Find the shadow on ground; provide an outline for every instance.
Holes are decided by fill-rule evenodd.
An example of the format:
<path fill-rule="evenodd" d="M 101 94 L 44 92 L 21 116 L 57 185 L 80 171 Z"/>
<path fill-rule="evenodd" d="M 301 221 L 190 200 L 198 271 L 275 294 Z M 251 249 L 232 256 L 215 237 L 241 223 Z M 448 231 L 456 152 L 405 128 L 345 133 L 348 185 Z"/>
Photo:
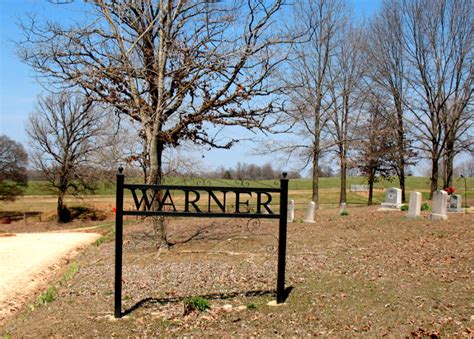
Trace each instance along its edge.
<path fill-rule="evenodd" d="M 240 292 L 220 293 L 214 293 L 203 295 L 197 296 L 209 300 L 223 300 L 232 299 L 239 296 L 249 297 L 268 296 L 276 297 L 276 291 L 272 290 L 255 290 L 246 292 L 238 291 Z M 156 304 L 180 303 L 187 299 L 193 297 L 197 297 L 193 295 L 193 296 L 168 297 L 160 298 L 146 298 L 141 300 L 134 305 L 123 312 L 122 316 L 128 315 L 133 312 L 141 308 Z M 285 302 L 294 287 L 290 286 L 285 289 L 284 300 Z"/>

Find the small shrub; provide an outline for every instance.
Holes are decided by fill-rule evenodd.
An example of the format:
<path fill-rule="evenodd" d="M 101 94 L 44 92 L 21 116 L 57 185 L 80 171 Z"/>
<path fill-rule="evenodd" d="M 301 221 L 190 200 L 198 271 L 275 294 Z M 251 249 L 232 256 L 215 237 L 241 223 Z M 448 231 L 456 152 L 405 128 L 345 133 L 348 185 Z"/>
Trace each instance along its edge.
<path fill-rule="evenodd" d="M 430 207 L 428 203 L 423 203 L 421 206 L 421 211 L 430 211 L 431 208 Z"/>
<path fill-rule="evenodd" d="M 251 303 L 247 305 L 247 309 L 251 310 L 255 310 L 257 309 L 257 305 L 253 303 Z"/>
<path fill-rule="evenodd" d="M 348 216 L 349 214 L 350 213 L 346 210 L 344 210 L 340 212 L 339 215 L 342 216 Z"/>
<path fill-rule="evenodd" d="M 210 308 L 209 302 L 204 298 L 202 297 L 192 297 L 184 300 L 184 315 L 186 315 L 194 311 L 204 312 L 205 311 Z"/>
<path fill-rule="evenodd" d="M 402 205 L 400 209 L 402 211 L 408 211 L 409 210 L 409 206 L 407 205 Z"/>
<path fill-rule="evenodd" d="M 115 237 L 115 230 L 110 230 L 106 235 L 102 236 L 96 240 L 94 244 L 98 247 L 104 243 L 112 241 Z"/>
<path fill-rule="evenodd" d="M 51 302 L 55 300 L 55 295 L 56 297 L 57 290 L 55 286 L 52 286 L 48 288 L 47 291 L 41 294 L 38 299 L 39 304 L 43 304 L 43 305 Z"/>

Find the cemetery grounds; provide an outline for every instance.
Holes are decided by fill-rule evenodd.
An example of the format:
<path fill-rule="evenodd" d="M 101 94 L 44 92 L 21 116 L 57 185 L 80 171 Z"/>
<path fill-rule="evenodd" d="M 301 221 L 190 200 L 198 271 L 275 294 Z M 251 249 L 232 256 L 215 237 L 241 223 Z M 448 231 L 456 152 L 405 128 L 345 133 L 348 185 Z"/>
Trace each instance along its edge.
<path fill-rule="evenodd" d="M 378 205 L 369 207 L 349 203 L 349 215 L 340 216 L 336 204 L 325 205 L 316 214 L 316 223 L 304 223 L 304 206 L 309 193 L 303 189 L 292 189 L 289 196 L 297 201 L 296 220 L 288 225 L 288 238 L 286 284 L 291 290 L 285 304 L 277 307 L 267 305 L 274 300 L 278 222 L 228 219 L 193 219 L 175 218 L 168 221 L 169 239 L 174 245 L 167 251 L 157 251 L 151 222 L 133 217 L 126 220 L 124 230 L 123 305 L 125 316 L 120 320 L 113 320 L 113 269 L 114 265 L 113 196 L 88 197 L 81 201 L 104 210 L 107 218 L 101 221 L 78 221 L 64 226 L 47 220 L 51 197 L 21 198 L 12 208 L 32 213 L 33 204 L 43 217 L 24 218 L 7 225 L 0 225 L 0 232 L 7 233 L 48 231 L 66 228 L 103 234 L 101 238 L 56 270 L 23 305 L 0 324 L 1 333 L 4 337 L 45 336 L 139 335 L 182 336 L 293 336 L 312 335 L 335 336 L 439 336 L 472 337 L 474 333 L 474 306 L 473 293 L 474 257 L 472 246 L 474 238 L 472 208 L 466 213 L 449 213 L 447 221 L 428 221 L 428 212 L 422 212 L 422 219 L 408 220 L 403 211 L 377 212 Z M 321 196 L 337 195 L 337 191 L 328 188 Z"/>

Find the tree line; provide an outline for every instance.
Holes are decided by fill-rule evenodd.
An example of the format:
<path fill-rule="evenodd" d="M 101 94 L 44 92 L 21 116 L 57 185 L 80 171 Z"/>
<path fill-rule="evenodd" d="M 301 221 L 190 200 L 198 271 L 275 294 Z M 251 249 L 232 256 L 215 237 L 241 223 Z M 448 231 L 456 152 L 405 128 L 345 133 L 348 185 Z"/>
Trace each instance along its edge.
<path fill-rule="evenodd" d="M 29 122 L 28 132 L 34 144 L 48 160 L 33 158 L 38 167 L 54 168 L 56 174 L 72 163 L 91 162 L 93 153 L 103 151 L 102 142 L 109 147 L 107 155 L 116 160 L 119 149 L 129 148 L 127 162 L 139 165 L 148 183 L 159 184 L 166 170 L 166 151 L 191 144 L 205 147 L 230 149 L 238 139 L 221 137 L 221 129 L 235 126 L 264 132 L 271 141 L 265 147 L 267 153 L 280 154 L 291 162 L 310 167 L 313 181 L 312 199 L 318 207 L 321 169 L 327 159 L 336 159 L 341 177 L 340 203 L 346 202 L 346 173 L 356 168 L 366 175 L 372 192 L 373 183 L 381 176 L 397 175 L 404 199 L 406 169 L 424 157 L 431 162 L 431 194 L 438 188 L 439 174 L 443 173 L 443 187 L 452 186 L 453 160 L 461 152 L 472 152 L 473 139 L 472 90 L 473 72 L 473 2 L 468 0 L 404 0 L 384 1 L 379 11 L 366 22 L 356 19 L 347 2 L 342 0 L 260 1 L 209 2 L 203 1 L 143 0 L 134 2 L 101 0 L 82 4 L 87 15 L 76 24 L 35 19 L 22 24 L 24 36 L 17 45 L 20 58 L 34 70 L 51 91 L 69 94 L 52 94 L 41 99 Z M 47 126 L 58 129 L 68 124 L 67 114 L 52 122 L 53 110 L 66 112 L 77 110 L 79 118 L 70 118 L 71 122 L 80 122 L 73 131 L 80 133 L 71 139 L 71 133 L 47 132 Z M 60 166 L 58 151 L 40 141 L 46 137 L 59 139 L 61 146 L 68 145 L 80 155 L 68 154 Z M 159 243 L 166 248 L 167 242 L 163 222 L 157 218 L 155 226 L 163 234 Z M 102 133 L 124 125 L 136 127 L 113 133 Z M 285 134 L 285 138 L 271 139 L 271 133 Z M 74 143 L 80 138 L 87 140 L 84 147 Z M 58 181 L 58 190 L 68 184 Z M 128 132 L 130 139 L 117 137 Z M 74 186 L 80 181 L 74 173 Z M 101 161 L 97 166 L 114 163 Z"/>
<path fill-rule="evenodd" d="M 294 19 L 296 28 L 307 33 L 307 40 L 292 47 L 293 60 L 284 78 L 292 94 L 292 106 L 289 114 L 297 137 L 291 144 L 285 142 L 276 149 L 299 155 L 313 167 L 313 201 L 318 202 L 319 163 L 329 152 L 338 160 L 341 178 L 340 203 L 346 202 L 346 173 L 349 168 L 357 168 L 367 176 L 370 188 L 369 205 L 371 202 L 373 183 L 378 177 L 396 175 L 405 201 L 405 179 L 408 166 L 417 164 L 421 158 L 428 159 L 431 165 L 430 182 L 430 197 L 436 189 L 442 172 L 443 187 L 452 186 L 454 157 L 462 152 L 473 153 L 473 50 L 473 1 L 428 0 L 384 1 L 379 11 L 365 23 L 356 22 L 350 14 L 344 0 L 299 1 L 294 12 L 300 20 Z"/>
<path fill-rule="evenodd" d="M 236 166 L 233 168 L 228 167 L 226 168 L 222 166 L 214 171 L 204 171 L 200 176 L 211 178 L 229 179 L 240 180 L 273 180 L 281 177 L 282 173 L 282 170 L 274 168 L 271 163 L 267 163 L 262 165 L 242 163 L 238 162 Z M 291 171 L 286 174 L 289 179 L 296 179 L 301 178 L 300 172 L 295 171 Z"/>

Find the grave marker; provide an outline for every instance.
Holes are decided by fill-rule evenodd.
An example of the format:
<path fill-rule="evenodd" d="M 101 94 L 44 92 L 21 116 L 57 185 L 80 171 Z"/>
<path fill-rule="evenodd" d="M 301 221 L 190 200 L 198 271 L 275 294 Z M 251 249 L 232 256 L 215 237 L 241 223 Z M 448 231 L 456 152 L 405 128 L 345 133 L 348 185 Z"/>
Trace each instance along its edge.
<path fill-rule="evenodd" d="M 397 188 L 390 188 L 386 190 L 385 201 L 385 202 L 381 204 L 381 208 L 384 209 L 395 209 L 399 210 L 402 205 L 401 200 L 401 196 L 402 190 Z"/>
<path fill-rule="evenodd" d="M 452 194 L 450 198 L 450 202 L 448 207 L 448 211 L 451 212 L 461 212 L 463 211 L 462 206 L 462 199 L 461 195 L 456 195 Z"/>
<path fill-rule="evenodd" d="M 432 212 L 430 215 L 430 219 L 433 220 L 446 220 L 447 218 L 446 212 L 447 210 L 447 205 L 448 193 L 443 190 L 439 190 L 435 192 L 434 191 L 433 197 Z"/>
<path fill-rule="evenodd" d="M 422 194 L 419 192 L 410 192 L 409 209 L 407 215 L 408 218 L 416 218 L 420 217 L 421 213 L 422 198 Z"/>
<path fill-rule="evenodd" d="M 314 223 L 314 217 L 315 207 L 315 203 L 312 201 L 311 200 L 308 204 L 307 208 L 307 212 L 306 217 L 304 221 L 307 222 Z"/>
<path fill-rule="evenodd" d="M 293 200 L 289 200 L 288 209 L 288 214 L 287 221 L 289 222 L 293 222 L 295 217 L 295 201 Z"/>
<path fill-rule="evenodd" d="M 347 204 L 345 203 L 341 203 L 340 205 L 340 209 L 339 214 L 342 215 L 346 215 L 348 214 L 347 209 Z"/>

